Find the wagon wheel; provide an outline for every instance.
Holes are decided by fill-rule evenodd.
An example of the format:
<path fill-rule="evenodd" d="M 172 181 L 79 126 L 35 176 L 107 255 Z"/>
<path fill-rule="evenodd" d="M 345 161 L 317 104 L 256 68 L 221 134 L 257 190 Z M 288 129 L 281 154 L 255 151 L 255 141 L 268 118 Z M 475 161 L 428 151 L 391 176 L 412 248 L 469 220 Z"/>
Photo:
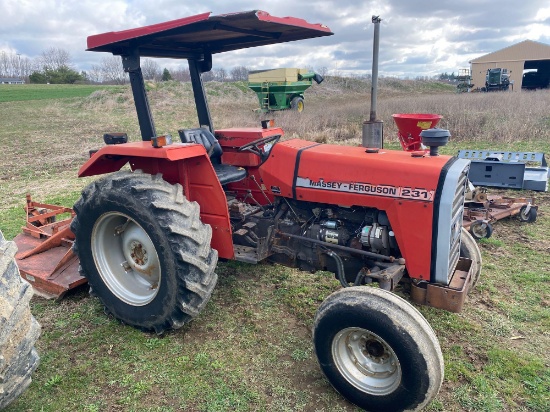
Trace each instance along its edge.
<path fill-rule="evenodd" d="M 291 109 L 299 113 L 303 112 L 305 106 L 303 98 L 297 96 L 293 98 L 291 102 Z"/>
<path fill-rule="evenodd" d="M 474 239 L 479 240 L 485 238 L 490 238 L 493 232 L 493 228 L 492 224 L 486 221 L 481 220 L 477 220 L 471 224 L 469 230 Z"/>
<path fill-rule="evenodd" d="M 528 209 L 528 205 L 523 205 L 520 209 L 518 216 L 521 221 L 530 223 L 536 221 L 537 217 L 537 209 L 533 208 L 530 204 Z"/>
<path fill-rule="evenodd" d="M 437 395 L 443 378 L 443 358 L 437 338 L 425 318 L 409 303 L 388 291 L 367 287 L 349 287 L 335 292 L 324 301 L 318 310 L 314 321 L 313 338 L 316 354 L 322 370 L 333 387 L 354 404 L 368 411 L 385 411 L 420 410 Z"/>
<path fill-rule="evenodd" d="M 210 247 L 211 227 L 201 223 L 198 204 L 187 200 L 180 185 L 172 185 L 162 179 L 160 175 L 152 176 L 138 171 L 133 173 L 124 171 L 107 176 L 91 184 L 83 191 L 81 199 L 75 204 L 76 217 L 71 224 L 71 229 L 76 236 L 74 248 L 80 259 L 82 275 L 86 277 L 94 294 L 99 297 L 108 312 L 125 323 L 144 329 L 161 333 L 170 328 L 178 328 L 198 315 L 209 299 L 217 280 L 214 270 L 217 262 L 217 252 Z"/>

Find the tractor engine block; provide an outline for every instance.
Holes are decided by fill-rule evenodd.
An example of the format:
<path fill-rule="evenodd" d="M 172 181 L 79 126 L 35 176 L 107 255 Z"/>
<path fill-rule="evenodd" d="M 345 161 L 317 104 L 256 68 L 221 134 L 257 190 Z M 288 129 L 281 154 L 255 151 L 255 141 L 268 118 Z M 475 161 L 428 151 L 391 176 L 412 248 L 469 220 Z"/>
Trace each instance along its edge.
<path fill-rule="evenodd" d="M 271 207 L 264 207 L 248 204 L 232 199 L 230 203 L 231 218 L 233 227 L 233 238 L 236 245 L 256 249 L 258 261 L 267 257 L 272 261 L 311 272 L 322 270 L 338 273 L 343 271 L 347 281 L 354 282 L 359 272 L 367 273 L 392 266 L 385 257 L 392 256 L 399 259 L 400 253 L 390 223 L 385 212 L 373 208 L 359 207 L 344 207 L 291 200 L 279 198 Z"/>

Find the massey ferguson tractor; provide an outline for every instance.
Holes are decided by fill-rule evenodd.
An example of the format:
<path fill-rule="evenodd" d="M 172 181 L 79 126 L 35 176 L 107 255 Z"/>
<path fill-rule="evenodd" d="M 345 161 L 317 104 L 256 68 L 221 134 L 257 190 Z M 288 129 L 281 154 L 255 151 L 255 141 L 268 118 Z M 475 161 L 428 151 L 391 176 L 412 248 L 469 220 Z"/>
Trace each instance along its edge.
<path fill-rule="evenodd" d="M 416 308 L 391 291 L 403 289 L 413 302 L 456 312 L 460 311 L 466 296 L 480 275 L 481 257 L 476 244 L 462 226 L 464 197 L 470 161 L 436 154 L 442 129 L 429 129 L 431 154 L 315 143 L 299 139 L 285 139 L 283 129 L 264 123 L 263 127 L 214 129 L 200 75 L 212 68 L 212 55 L 239 49 L 332 35 L 329 27 L 290 17 L 278 18 L 260 10 L 213 16 L 208 13 L 129 30 L 88 36 L 88 50 L 121 56 L 124 69 L 129 75 L 143 141 L 129 142 L 124 132 L 104 135 L 105 144 L 79 170 L 79 177 L 105 175 L 84 189 L 80 200 L 74 205 L 75 217 L 70 227 L 75 236 L 73 248 L 80 261 L 80 271 L 109 313 L 125 323 L 158 334 L 178 328 L 197 316 L 207 303 L 217 282 L 216 267 L 219 257 L 254 264 L 270 261 L 307 271 L 332 271 L 342 287 L 322 303 L 314 319 L 313 344 L 321 369 L 337 391 L 359 407 L 373 411 L 420 410 L 436 396 L 443 380 L 443 357 L 434 331 Z M 140 65 L 141 57 L 188 59 L 198 116 L 197 128 L 178 130 L 179 140 L 156 133 Z"/>

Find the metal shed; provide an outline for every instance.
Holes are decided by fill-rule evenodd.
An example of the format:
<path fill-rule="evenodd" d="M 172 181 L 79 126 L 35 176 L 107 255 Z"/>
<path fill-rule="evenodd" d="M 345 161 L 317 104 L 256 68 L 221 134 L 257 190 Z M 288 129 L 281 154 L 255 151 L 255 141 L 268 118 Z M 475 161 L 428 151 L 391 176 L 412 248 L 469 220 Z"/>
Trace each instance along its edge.
<path fill-rule="evenodd" d="M 527 89 L 539 88 L 541 86 L 549 87 L 550 79 L 550 45 L 530 40 L 526 40 L 521 42 L 485 55 L 470 61 L 472 77 L 472 83 L 477 87 L 483 87 L 485 84 L 485 76 L 488 69 L 495 68 L 506 68 L 510 73 L 510 80 L 513 85 L 513 91 L 520 91 L 522 88 Z"/>
<path fill-rule="evenodd" d="M 17 78 L 6 78 L 0 77 L 0 84 L 22 84 L 26 83 L 21 79 Z"/>

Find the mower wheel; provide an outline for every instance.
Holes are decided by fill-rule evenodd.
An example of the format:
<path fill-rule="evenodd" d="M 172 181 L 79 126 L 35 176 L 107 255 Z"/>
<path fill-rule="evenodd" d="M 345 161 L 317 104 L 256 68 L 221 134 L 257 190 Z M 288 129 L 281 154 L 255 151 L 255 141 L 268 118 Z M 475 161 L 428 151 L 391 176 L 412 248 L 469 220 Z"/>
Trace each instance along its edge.
<path fill-rule="evenodd" d="M 0 411 L 21 395 L 31 382 L 31 375 L 39 363 L 39 358 L 34 346 L 40 334 L 40 326 L 30 311 L 29 303 L 34 293 L 30 284 L 21 278 L 14 258 L 17 248 L 14 242 L 6 241 L 0 231 Z"/>
<path fill-rule="evenodd" d="M 518 215 L 520 220 L 520 221 L 530 223 L 535 222 L 537 218 L 537 211 L 534 207 L 530 207 L 528 211 L 527 209 L 527 205 L 525 205 L 520 208 L 520 211 Z"/>
<path fill-rule="evenodd" d="M 461 235 L 460 256 L 472 260 L 472 270 L 471 283 L 470 288 L 473 289 L 478 281 L 480 276 L 482 265 L 482 259 L 481 252 L 476 242 L 471 234 L 464 228 L 462 228 Z"/>
<path fill-rule="evenodd" d="M 488 222 L 481 220 L 477 220 L 471 224 L 469 230 L 471 234 L 474 239 L 479 240 L 485 238 L 491 238 L 493 231 L 493 226 Z"/>
<path fill-rule="evenodd" d="M 436 396 L 442 383 L 444 372 L 442 352 L 434 332 L 424 317 L 408 302 L 386 290 L 360 286 L 342 289 L 330 295 L 319 307 L 314 320 L 313 341 L 320 367 L 333 387 L 351 402 L 368 411 L 387 411 L 420 410 Z"/>
<path fill-rule="evenodd" d="M 300 113 L 304 111 L 305 106 L 303 98 L 296 96 L 291 101 L 291 105 L 290 105 L 292 110 Z"/>
<path fill-rule="evenodd" d="M 172 185 L 162 179 L 161 174 L 153 176 L 140 171 L 132 172 L 123 171 L 107 176 L 91 184 L 83 190 L 81 199 L 73 206 L 77 215 L 70 226 L 76 237 L 74 248 L 80 259 L 81 274 L 87 278 L 93 292 L 102 302 L 107 312 L 127 324 L 146 330 L 153 330 L 159 334 L 170 328 L 177 329 L 198 315 L 209 300 L 218 278 L 214 271 L 217 263 L 217 252 L 211 248 L 211 226 L 201 223 L 198 203 L 187 201 L 179 184 Z"/>

